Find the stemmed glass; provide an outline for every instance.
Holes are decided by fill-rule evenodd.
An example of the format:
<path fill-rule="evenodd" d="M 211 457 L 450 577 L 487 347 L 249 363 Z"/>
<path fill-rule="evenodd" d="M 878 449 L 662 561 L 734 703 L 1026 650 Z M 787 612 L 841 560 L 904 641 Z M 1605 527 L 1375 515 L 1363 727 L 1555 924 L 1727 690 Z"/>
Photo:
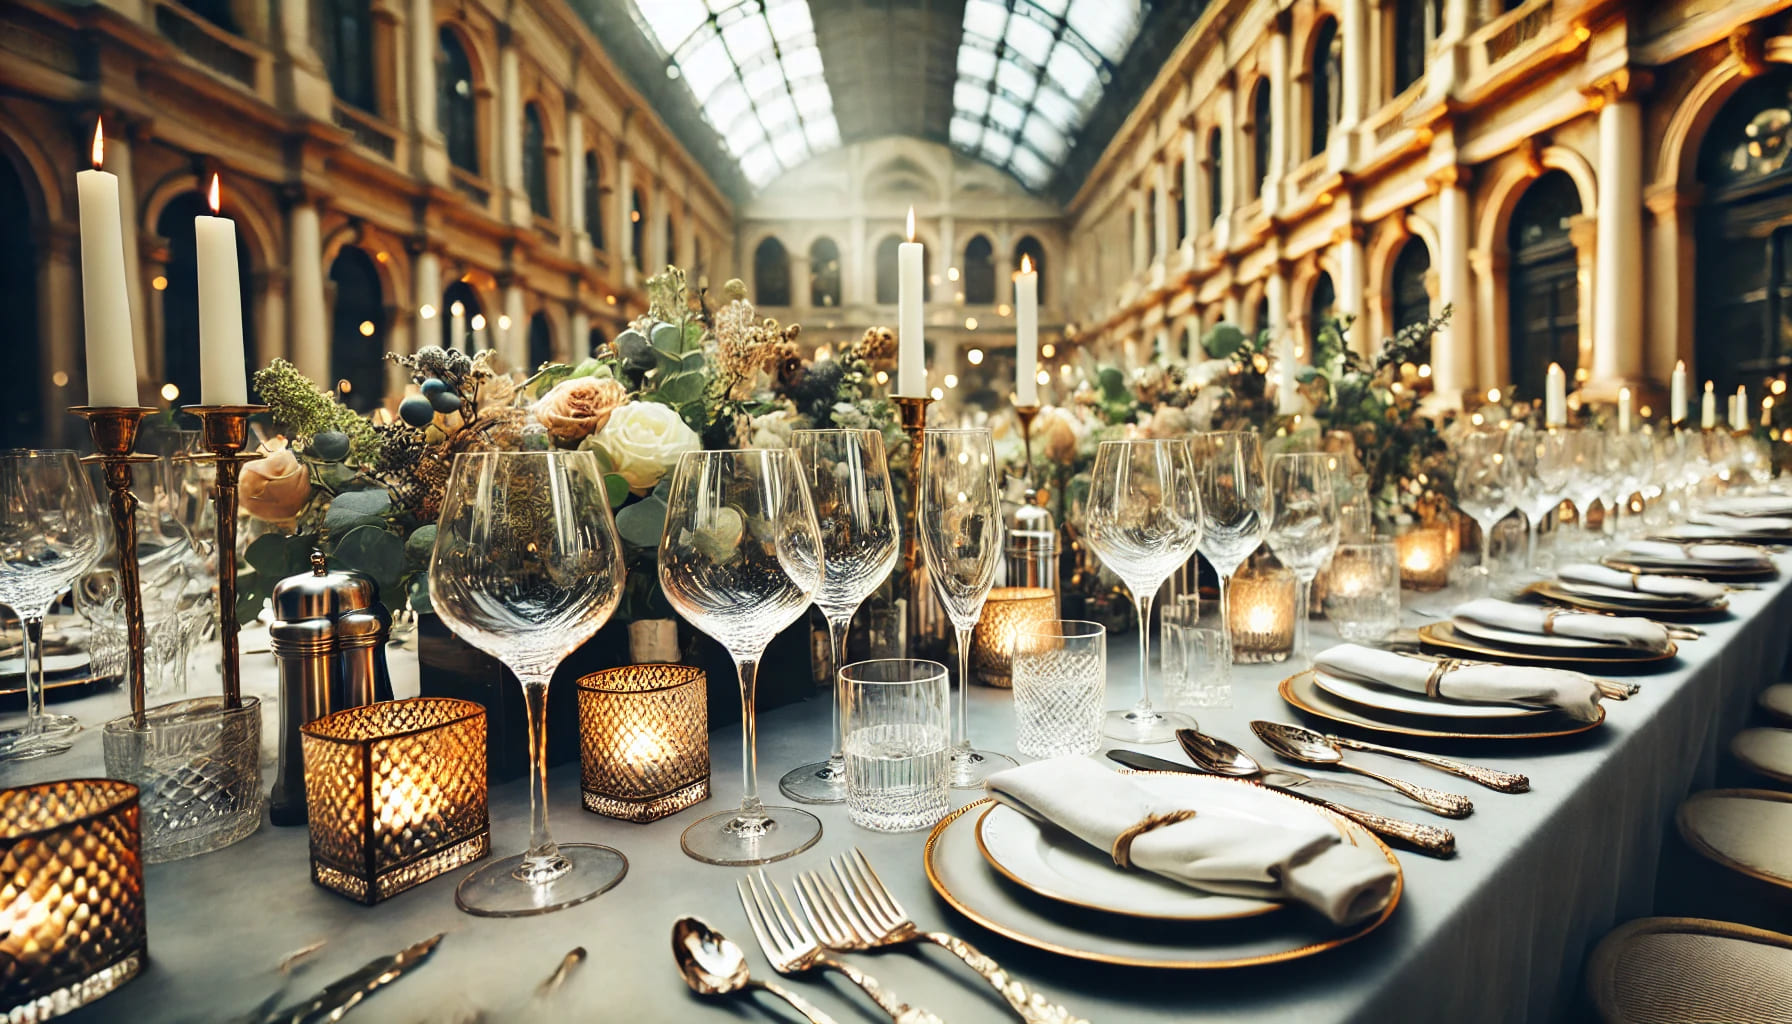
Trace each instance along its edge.
<path fill-rule="evenodd" d="M 1506 431 L 1498 429 L 1479 429 L 1466 432 L 1459 440 L 1456 447 L 1455 489 L 1458 507 L 1476 521 L 1480 528 L 1481 557 L 1479 571 L 1486 585 L 1491 585 L 1492 575 L 1490 557 L 1492 529 L 1516 508 L 1517 492 L 1513 463 L 1508 454 L 1510 440 Z"/>
<path fill-rule="evenodd" d="M 1537 542 L 1542 521 L 1564 501 L 1574 470 L 1571 434 L 1566 430 L 1551 428 L 1541 430 L 1520 425 L 1513 433 L 1512 456 L 1514 460 L 1514 473 L 1519 484 L 1520 511 L 1524 513 L 1527 523 L 1526 569 L 1537 571 Z"/>
<path fill-rule="evenodd" d="M 622 549 L 609 510 L 601 467 L 589 451 L 464 452 L 455 457 L 443 502 L 429 575 L 429 594 L 436 613 L 455 634 L 508 666 L 523 686 L 530 739 L 530 841 L 526 852 L 489 863 L 464 878 L 455 891 L 459 908 L 477 916 L 510 917 L 541 914 L 585 902 L 614 886 L 628 870 L 625 857 L 608 846 L 554 843 L 547 821 L 545 715 L 548 687 L 558 664 L 599 630 L 619 603 L 624 576 Z"/>
<path fill-rule="evenodd" d="M 991 435 L 987 429 L 926 430 L 921 458 L 921 498 L 918 530 L 927 574 L 956 631 L 959 684 L 950 775 L 954 788 L 977 788 L 988 775 L 1017 763 L 1005 755 L 973 748 L 969 740 L 967 722 L 968 658 L 971 635 L 993 584 L 1001 549 L 1001 530 Z"/>
<path fill-rule="evenodd" d="M 739 809 L 710 815 L 688 826 L 680 840 L 686 854 L 702 862 L 736 866 L 768 863 L 798 854 L 819 840 L 822 825 L 815 816 L 797 808 L 763 805 L 758 792 L 755 695 L 757 666 L 772 638 L 803 616 L 823 579 L 822 548 L 817 523 L 797 460 L 786 450 L 695 451 L 682 456 L 671 477 L 666 525 L 658 549 L 658 576 L 664 595 L 681 616 L 721 644 L 734 660 L 742 697 L 743 796 Z"/>
<path fill-rule="evenodd" d="M 1333 457 L 1322 453 L 1289 453 L 1274 455 L 1269 466 L 1270 488 L 1274 498 L 1274 511 L 1266 539 L 1277 558 L 1297 576 L 1293 659 L 1304 666 L 1308 658 L 1308 614 L 1313 580 L 1330 559 L 1339 541 L 1340 527 L 1335 488 L 1329 466 Z"/>
<path fill-rule="evenodd" d="M 1128 585 L 1138 612 L 1140 698 L 1130 710 L 1108 712 L 1105 735 L 1149 744 L 1173 739 L 1176 729 L 1195 727 L 1189 716 L 1154 710 L 1149 694 L 1149 623 L 1152 600 L 1166 579 L 1192 556 L 1202 536 L 1202 506 L 1187 443 L 1180 440 L 1103 441 L 1097 449 L 1085 515 L 1085 541 L 1102 562 Z"/>
<path fill-rule="evenodd" d="M 808 803 L 839 803 L 846 799 L 842 722 L 844 683 L 841 673 L 851 619 L 862 602 L 887 579 L 899 556 L 899 525 L 880 432 L 873 429 L 793 430 L 789 447 L 807 486 L 819 529 L 824 571 L 812 601 L 828 621 L 835 689 L 832 752 L 826 761 L 802 765 L 785 774 L 779 781 L 779 790 L 792 799 Z"/>
<path fill-rule="evenodd" d="M 81 727 L 72 717 L 44 713 L 43 622 L 55 601 L 99 560 L 108 526 L 75 452 L 63 450 L 17 450 L 0 453 L 0 603 L 12 609 L 22 625 L 21 662 L 26 670 L 27 719 L 23 727 L 0 735 L 0 762 L 23 761 L 66 752 L 71 745 L 65 739 Z"/>
<path fill-rule="evenodd" d="M 1219 581 L 1220 621 L 1228 639 L 1229 583 L 1240 565 L 1264 540 L 1270 515 L 1270 501 L 1259 436 L 1254 433 L 1234 431 L 1201 433 L 1189 442 L 1198 476 L 1202 523 L 1198 549 L 1215 568 Z"/>
<path fill-rule="evenodd" d="M 1605 436 L 1598 430 L 1582 427 L 1569 431 L 1570 459 L 1572 467 L 1569 496 L 1576 508 L 1580 535 L 1578 547 L 1585 549 L 1592 546 L 1597 538 L 1590 532 L 1589 522 L 1591 505 L 1601 497 L 1604 484 L 1604 452 Z"/>

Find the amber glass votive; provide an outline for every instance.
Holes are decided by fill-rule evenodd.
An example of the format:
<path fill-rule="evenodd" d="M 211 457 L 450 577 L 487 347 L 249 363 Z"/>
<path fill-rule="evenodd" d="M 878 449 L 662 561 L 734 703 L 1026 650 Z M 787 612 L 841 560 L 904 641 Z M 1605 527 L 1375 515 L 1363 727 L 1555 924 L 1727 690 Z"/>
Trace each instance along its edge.
<path fill-rule="evenodd" d="M 487 794 L 486 715 L 482 705 L 449 698 L 417 698 L 348 708 L 313 721 L 301 729 L 309 823 L 313 882 L 369 906 L 489 854 Z"/>
<path fill-rule="evenodd" d="M 1402 586 L 1415 590 L 1435 590 L 1448 586 L 1450 573 L 1458 550 L 1457 533 L 1449 524 L 1432 524 L 1414 527 L 1396 537 Z"/>
<path fill-rule="evenodd" d="M 73 779 L 0 790 L 0 1021 L 21 1022 L 45 1021 L 100 998 L 139 973 L 147 958 L 138 786 L 116 779 Z"/>
<path fill-rule="evenodd" d="M 710 790 L 706 682 L 702 669 L 679 664 L 649 663 L 623 666 L 586 675 L 578 681 L 583 806 L 594 813 L 638 823 L 654 821 L 707 799 Z"/>
<path fill-rule="evenodd" d="M 1295 627 L 1296 579 L 1292 571 L 1278 566 L 1263 566 L 1239 571 L 1230 582 L 1227 594 L 1227 620 L 1235 663 L 1281 662 L 1292 652 Z"/>
<path fill-rule="evenodd" d="M 1052 589 L 1032 587 L 998 587 L 991 590 L 972 636 L 970 658 L 971 673 L 980 682 L 994 687 L 1011 688 L 1014 641 L 1019 632 L 1058 619 L 1057 596 Z"/>

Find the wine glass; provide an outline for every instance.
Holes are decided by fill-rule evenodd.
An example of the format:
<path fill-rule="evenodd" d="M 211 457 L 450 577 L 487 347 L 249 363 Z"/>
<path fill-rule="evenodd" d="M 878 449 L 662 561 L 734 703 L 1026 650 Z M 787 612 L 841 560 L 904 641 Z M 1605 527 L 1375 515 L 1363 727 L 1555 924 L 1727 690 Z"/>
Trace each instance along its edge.
<path fill-rule="evenodd" d="M 1516 492 L 1512 461 L 1508 455 L 1509 438 L 1505 430 L 1486 428 L 1467 431 L 1458 441 L 1456 448 L 1455 490 L 1458 507 L 1480 525 L 1481 556 L 1479 570 L 1485 584 L 1491 585 L 1492 575 L 1490 557 L 1492 531 L 1497 524 L 1516 507 Z"/>
<path fill-rule="evenodd" d="M 697 451 L 682 456 L 671 477 L 666 523 L 658 551 L 658 580 L 668 601 L 685 619 L 720 643 L 734 659 L 742 696 L 743 794 L 740 809 L 708 815 L 687 828 L 680 839 L 686 855 L 707 863 L 738 866 L 768 863 L 798 854 L 821 838 L 821 822 L 798 808 L 763 805 L 758 792 L 755 694 L 757 666 L 772 638 L 801 618 L 821 585 L 823 572 L 821 540 L 800 465 L 787 450 Z"/>
<path fill-rule="evenodd" d="M 959 683 L 951 767 L 953 788 L 977 788 L 987 776 L 1017 762 L 1005 755 L 973 748 L 967 736 L 968 644 L 994 580 L 1001 549 L 1001 529 L 992 443 L 988 429 L 928 429 L 923 437 L 919 534 L 927 575 L 953 624 L 957 643 Z"/>
<path fill-rule="evenodd" d="M 1085 516 L 1085 541 L 1093 552 L 1128 585 L 1138 612 L 1140 697 L 1133 709 L 1109 712 L 1104 733 L 1111 737 L 1145 743 L 1173 740 L 1176 728 L 1194 728 L 1194 721 L 1185 715 L 1154 710 L 1149 693 L 1149 624 L 1152 599 L 1168 577 L 1192 556 L 1202 536 L 1202 505 L 1187 444 L 1180 440 L 1102 441 L 1097 450 Z"/>
<path fill-rule="evenodd" d="M 1229 583 L 1240 565 L 1263 542 L 1270 514 L 1270 501 L 1259 436 L 1247 431 L 1201 433 L 1189 442 L 1197 470 L 1202 520 L 1199 549 L 1213 566 L 1219 581 L 1220 617 L 1223 632 L 1229 620 Z"/>
<path fill-rule="evenodd" d="M 1304 665 L 1308 658 L 1308 615 L 1312 584 L 1321 569 L 1328 563 L 1339 541 L 1340 527 L 1335 487 L 1329 465 L 1333 457 L 1323 453 L 1288 453 L 1275 455 L 1269 465 L 1270 489 L 1275 501 L 1267 538 L 1274 555 L 1297 576 L 1297 592 L 1293 659 Z"/>
<path fill-rule="evenodd" d="M 826 761 L 801 765 L 780 778 L 779 790 L 792 799 L 808 803 L 837 803 L 846 800 L 842 723 L 843 681 L 841 674 L 851 620 L 861 603 L 886 580 L 898 559 L 899 525 L 881 434 L 872 429 L 793 430 L 789 446 L 807 487 L 819 529 L 824 571 L 812 601 L 828 621 L 835 689 L 832 752 Z"/>
<path fill-rule="evenodd" d="M 0 603 L 12 609 L 22 626 L 21 663 L 26 670 L 27 718 L 23 726 L 0 735 L 0 762 L 23 761 L 65 752 L 71 747 L 66 738 L 81 727 L 72 717 L 44 713 L 43 622 L 52 606 L 101 557 L 107 525 L 81 464 L 71 450 L 14 450 L 0 453 Z"/>
<path fill-rule="evenodd" d="M 549 833 L 546 797 L 545 709 L 550 681 L 563 659 L 597 632 L 618 606 L 624 579 L 622 548 L 609 510 L 601 466 L 590 452 L 553 450 L 524 452 L 470 452 L 456 455 L 446 489 L 428 577 L 430 600 L 444 624 L 469 644 L 505 663 L 524 688 L 532 763 L 529 774 L 531 825 L 527 852 L 489 863 L 464 878 L 455 891 L 459 908 L 477 916 L 510 917 L 540 914 L 586 902 L 617 884 L 628 870 L 625 857 L 607 846 L 555 843 Z"/>
<path fill-rule="evenodd" d="M 1573 473 L 1572 435 L 1568 431 L 1557 428 L 1537 429 L 1520 425 L 1514 429 L 1512 452 L 1514 474 L 1519 486 L 1520 511 L 1524 513 L 1527 523 L 1526 569 L 1537 571 L 1537 542 L 1542 521 L 1564 501 Z"/>
<path fill-rule="evenodd" d="M 1590 530 L 1589 521 L 1592 504 L 1599 499 L 1603 489 L 1604 473 L 1603 465 L 1605 437 L 1600 431 L 1582 426 L 1569 431 L 1572 469 L 1568 496 L 1575 506 L 1579 525 L 1578 547 L 1585 549 L 1591 546 L 1595 539 Z"/>

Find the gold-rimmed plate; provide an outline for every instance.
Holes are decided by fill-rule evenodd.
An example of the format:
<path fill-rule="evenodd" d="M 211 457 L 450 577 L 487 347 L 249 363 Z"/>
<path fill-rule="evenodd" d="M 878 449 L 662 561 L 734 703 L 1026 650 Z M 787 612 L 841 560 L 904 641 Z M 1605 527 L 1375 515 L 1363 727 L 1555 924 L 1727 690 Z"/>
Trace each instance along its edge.
<path fill-rule="evenodd" d="M 1589 610 L 1638 615 L 1659 618 L 1673 617 L 1714 616 L 1727 611 L 1729 604 L 1728 598 L 1724 597 L 1710 603 L 1668 598 L 1646 601 L 1629 599 L 1621 596 L 1624 592 L 1607 587 L 1600 590 L 1611 590 L 1613 597 L 1603 597 L 1594 591 L 1571 588 L 1557 581 L 1549 580 L 1535 583 L 1527 588 L 1527 592 L 1546 600 Z"/>
<path fill-rule="evenodd" d="M 1563 737 L 1589 731 L 1604 722 L 1605 711 L 1602 705 L 1598 719 L 1584 723 L 1555 710 L 1542 715 L 1515 719 L 1496 719 L 1468 722 L 1463 720 L 1383 712 L 1357 706 L 1327 693 L 1314 683 L 1315 673 L 1309 670 L 1284 679 L 1278 687 L 1279 694 L 1292 708 L 1314 717 L 1368 731 L 1397 736 L 1460 740 L 1530 740 Z"/>
<path fill-rule="evenodd" d="M 1670 640 L 1664 651 L 1652 651 L 1635 648 L 1613 646 L 1601 648 L 1551 649 L 1517 647 L 1483 641 L 1465 634 L 1448 621 L 1426 624 L 1419 629 L 1420 645 L 1424 650 L 1499 662 L 1550 667 L 1576 666 L 1627 667 L 1656 664 L 1670 660 L 1678 654 L 1677 644 Z"/>
<path fill-rule="evenodd" d="M 1198 922 L 1151 921 L 1080 909 L 1039 897 L 1015 885 L 991 867 L 976 845 L 977 824 L 992 798 L 982 798 L 952 812 L 933 829 L 924 847 L 924 866 L 933 889 L 957 912 L 988 930 L 1031 947 L 1082 960 L 1137 967 L 1192 970 L 1237 968 L 1304 958 L 1353 942 L 1381 926 L 1397 908 L 1404 885 L 1399 861 L 1385 844 L 1359 825 L 1317 808 L 1355 845 L 1375 850 L 1395 868 L 1395 882 L 1387 904 L 1377 916 L 1341 930 L 1317 914 L 1302 910 L 1224 921 Z M 1140 779 L 1170 778 L 1195 780 L 1196 784 L 1257 787 L 1246 781 L 1166 773 L 1138 773 Z M 1306 806 L 1303 802 L 1264 790 L 1268 794 Z"/>
<path fill-rule="evenodd" d="M 1776 579 L 1779 571 L 1770 561 L 1765 564 L 1753 562 L 1727 566 L 1710 563 L 1658 563 L 1650 561 L 1640 562 L 1617 556 L 1609 556 L 1602 560 L 1602 564 L 1621 571 L 1690 577 L 1715 581 L 1758 582 Z"/>

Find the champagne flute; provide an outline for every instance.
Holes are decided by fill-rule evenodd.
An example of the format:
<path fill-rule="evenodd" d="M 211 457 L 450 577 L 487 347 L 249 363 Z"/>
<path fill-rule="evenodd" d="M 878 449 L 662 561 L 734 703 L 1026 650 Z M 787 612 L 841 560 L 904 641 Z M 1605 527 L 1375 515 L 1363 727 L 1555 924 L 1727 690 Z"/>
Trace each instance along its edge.
<path fill-rule="evenodd" d="M 789 447 L 807 486 L 819 528 L 824 572 L 812 601 L 828 621 L 834 678 L 833 745 L 828 760 L 799 766 L 781 777 L 778 788 L 789 798 L 808 803 L 840 803 L 846 798 L 842 721 L 844 682 L 839 670 L 844 665 L 847 636 L 853 616 L 861 603 L 887 579 L 899 554 L 899 526 L 881 434 L 873 429 L 793 430 Z"/>
<path fill-rule="evenodd" d="M 1313 581 L 1330 559 L 1339 541 L 1340 528 L 1335 489 L 1330 468 L 1333 457 L 1323 453 L 1289 453 L 1273 456 L 1269 469 L 1274 508 L 1267 541 L 1277 558 L 1297 576 L 1297 589 L 1293 659 L 1304 666 L 1308 661 L 1308 613 Z"/>
<path fill-rule="evenodd" d="M 71 747 L 66 738 L 81 727 L 69 716 L 49 715 L 44 712 L 43 622 L 57 599 L 99 560 L 108 527 L 83 469 L 72 450 L 16 450 L 0 452 L 0 602 L 11 609 L 22 624 L 21 664 L 26 668 L 27 717 L 23 726 L 0 736 L 0 762 L 23 761 L 65 752 Z"/>
<path fill-rule="evenodd" d="M 705 863 L 736 866 L 763 864 L 799 854 L 821 838 L 821 821 L 798 808 L 763 805 L 758 792 L 755 695 L 757 667 L 771 639 L 802 616 L 823 581 L 822 547 L 816 520 L 797 460 L 787 450 L 695 451 L 682 456 L 674 470 L 667 499 L 667 518 L 659 549 L 658 576 L 663 593 L 677 612 L 728 650 L 735 664 L 742 697 L 743 796 L 739 809 L 710 815 L 688 826 L 680 840 L 686 854 Z"/>
<path fill-rule="evenodd" d="M 954 788 L 976 788 L 988 775 L 1017 763 L 1005 755 L 973 748 L 968 738 L 967 706 L 969 642 L 993 583 L 1001 550 L 1001 529 L 991 434 L 987 429 L 927 429 L 922 439 L 920 520 L 918 528 L 927 574 L 956 631 L 959 683 L 950 776 Z"/>
<path fill-rule="evenodd" d="M 1454 480 L 1458 507 L 1480 525 L 1481 555 L 1479 569 L 1484 585 L 1491 586 L 1492 574 L 1490 558 L 1492 529 L 1516 507 L 1513 466 L 1508 454 L 1509 438 L 1505 431 L 1496 429 L 1477 429 L 1466 432 L 1457 442 Z"/>
<path fill-rule="evenodd" d="M 1085 541 L 1102 562 L 1125 582 L 1133 597 L 1138 616 L 1140 697 L 1133 709 L 1109 712 L 1103 733 L 1113 738 L 1148 743 L 1171 741 L 1177 729 L 1196 727 L 1189 716 L 1155 710 L 1149 695 L 1149 621 L 1152 601 L 1163 582 L 1194 554 L 1202 535 L 1202 506 L 1187 443 L 1181 440 L 1103 441 L 1096 451 L 1085 518 Z"/>
<path fill-rule="evenodd" d="M 1189 442 L 1197 470 L 1202 521 L 1199 550 L 1215 568 L 1219 583 L 1221 629 L 1230 648 L 1229 619 L 1229 583 L 1240 565 L 1264 540 L 1270 513 L 1270 502 L 1259 436 L 1252 432 L 1232 431 L 1201 433 Z"/>
<path fill-rule="evenodd" d="M 562 660 L 597 632 L 618 606 L 624 578 L 622 550 L 609 510 L 601 467 L 589 451 L 464 452 L 455 457 L 444 497 L 428 578 L 431 602 L 444 624 L 468 643 L 503 662 L 516 675 L 524 690 L 530 741 L 530 841 L 526 852 L 489 863 L 465 877 L 456 888 L 456 905 L 475 916 L 510 917 L 540 914 L 586 902 L 617 884 L 627 871 L 627 859 L 608 846 L 554 843 L 547 818 L 545 712 L 549 683 Z"/>

